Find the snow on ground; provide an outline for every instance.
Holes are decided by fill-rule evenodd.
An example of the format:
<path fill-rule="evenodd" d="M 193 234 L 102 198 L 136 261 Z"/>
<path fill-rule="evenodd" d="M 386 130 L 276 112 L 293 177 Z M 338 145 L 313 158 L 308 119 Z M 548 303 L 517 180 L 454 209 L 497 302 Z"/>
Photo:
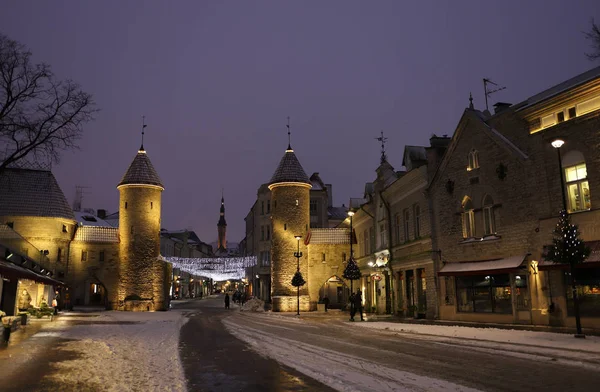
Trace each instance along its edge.
<path fill-rule="evenodd" d="M 280 363 L 290 367 L 339 391 L 388 391 L 405 392 L 412 391 L 435 392 L 439 391 L 476 392 L 477 390 L 435 378 L 423 376 L 382 366 L 355 356 L 341 353 L 305 343 L 280 337 L 246 326 L 240 328 L 235 322 L 225 319 L 223 323 L 231 334 L 252 346 L 255 351 L 264 356 L 272 358 Z"/>
<path fill-rule="evenodd" d="M 168 312 L 100 312 L 97 317 L 92 317 L 74 314 L 61 316 L 63 323 L 74 321 L 75 325 L 66 327 L 59 332 L 61 338 L 70 339 L 59 345 L 58 349 L 78 354 L 74 359 L 54 363 L 59 368 L 49 376 L 52 381 L 67 384 L 100 386 L 103 391 L 121 391 L 125 389 L 139 391 L 157 390 L 186 391 L 186 381 L 178 352 L 179 331 L 187 320 L 180 311 L 172 310 Z M 85 324 L 76 325 L 84 320 Z"/>
<path fill-rule="evenodd" d="M 356 327 L 382 330 L 423 335 L 429 335 L 505 343 L 527 346 L 542 347 L 557 349 L 576 350 L 596 353 L 600 353 L 600 337 L 594 336 L 588 336 L 584 339 L 577 339 L 571 334 L 505 329 L 436 325 L 407 324 L 388 322 L 382 322 L 350 323 L 346 324 Z"/>

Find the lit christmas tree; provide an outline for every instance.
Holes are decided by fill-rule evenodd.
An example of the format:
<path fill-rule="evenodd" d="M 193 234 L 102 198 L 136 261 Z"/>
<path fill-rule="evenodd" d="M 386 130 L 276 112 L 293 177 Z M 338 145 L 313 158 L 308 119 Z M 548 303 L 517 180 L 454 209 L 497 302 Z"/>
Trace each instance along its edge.
<path fill-rule="evenodd" d="M 582 333 L 578 299 L 576 285 L 575 266 L 585 260 L 590 255 L 590 249 L 578 238 L 579 234 L 578 227 L 570 223 L 569 217 L 566 211 L 562 210 L 560 213 L 560 218 L 554 230 L 554 236 L 553 243 L 544 256 L 546 260 L 551 262 L 570 265 L 570 270 L 573 301 L 577 332 L 574 337 L 586 337 Z"/>
<path fill-rule="evenodd" d="M 582 262 L 590 255 L 590 249 L 578 238 L 579 234 L 578 227 L 570 223 L 570 219 L 566 211 L 562 210 L 560 214 L 559 220 L 554 230 L 554 235 L 553 244 L 549 247 L 548 251 L 544 256 L 546 260 L 556 263 L 567 264 L 577 264 Z"/>
<path fill-rule="evenodd" d="M 292 280 L 291 282 L 292 286 L 296 287 L 298 288 L 302 286 L 306 283 L 300 271 L 297 271 L 294 275 Z"/>
<path fill-rule="evenodd" d="M 343 273 L 343 277 L 351 281 L 360 279 L 361 277 L 361 273 L 359 268 L 355 260 L 351 257 L 349 260 Z"/>

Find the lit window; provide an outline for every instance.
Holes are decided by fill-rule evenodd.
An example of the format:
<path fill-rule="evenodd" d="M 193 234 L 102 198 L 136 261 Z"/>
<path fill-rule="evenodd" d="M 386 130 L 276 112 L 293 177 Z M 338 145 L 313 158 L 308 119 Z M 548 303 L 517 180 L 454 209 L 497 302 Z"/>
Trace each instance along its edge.
<path fill-rule="evenodd" d="M 492 197 L 488 195 L 486 195 L 483 202 L 484 229 L 484 235 L 492 235 L 496 233 L 495 221 L 494 210 L 494 203 Z"/>
<path fill-rule="evenodd" d="M 467 170 L 470 171 L 479 168 L 478 153 L 476 150 L 472 150 L 469 154 L 468 159 L 468 165 Z"/>
<path fill-rule="evenodd" d="M 587 170 L 585 162 L 580 164 L 568 167 L 565 168 L 565 175 L 568 199 L 568 207 L 570 212 L 586 210 L 591 208 L 590 191 L 587 179 Z"/>
<path fill-rule="evenodd" d="M 465 239 L 474 237 L 475 232 L 475 228 L 474 211 L 473 204 L 470 198 L 465 197 L 462 204 L 463 211 L 462 215 L 462 227 L 463 237 Z"/>

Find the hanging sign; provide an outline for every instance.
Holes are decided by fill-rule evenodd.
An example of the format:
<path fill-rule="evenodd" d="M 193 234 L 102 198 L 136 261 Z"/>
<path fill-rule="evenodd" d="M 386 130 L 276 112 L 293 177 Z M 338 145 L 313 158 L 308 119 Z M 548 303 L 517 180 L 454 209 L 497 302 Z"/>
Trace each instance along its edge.
<path fill-rule="evenodd" d="M 377 274 L 375 275 L 373 275 L 373 280 L 376 281 L 380 281 L 382 279 L 381 275 Z"/>

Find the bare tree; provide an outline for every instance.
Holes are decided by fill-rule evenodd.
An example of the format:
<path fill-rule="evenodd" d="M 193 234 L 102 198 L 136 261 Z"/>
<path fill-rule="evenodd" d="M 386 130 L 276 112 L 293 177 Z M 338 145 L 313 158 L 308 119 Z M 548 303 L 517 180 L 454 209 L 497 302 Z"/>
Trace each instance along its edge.
<path fill-rule="evenodd" d="M 58 162 L 62 150 L 77 148 L 76 142 L 81 136 L 84 124 L 92 120 L 96 109 L 91 95 L 82 91 L 78 84 L 70 80 L 57 81 L 47 64 L 32 64 L 31 59 L 31 52 L 23 45 L 0 33 L 0 173 L 9 165 L 25 161 L 34 162 Z"/>
<path fill-rule="evenodd" d="M 589 40 L 592 48 L 592 53 L 585 53 L 589 60 L 595 60 L 600 59 L 600 27 L 595 22 L 593 18 L 591 21 L 591 26 L 590 30 L 584 33 L 585 37 Z"/>

